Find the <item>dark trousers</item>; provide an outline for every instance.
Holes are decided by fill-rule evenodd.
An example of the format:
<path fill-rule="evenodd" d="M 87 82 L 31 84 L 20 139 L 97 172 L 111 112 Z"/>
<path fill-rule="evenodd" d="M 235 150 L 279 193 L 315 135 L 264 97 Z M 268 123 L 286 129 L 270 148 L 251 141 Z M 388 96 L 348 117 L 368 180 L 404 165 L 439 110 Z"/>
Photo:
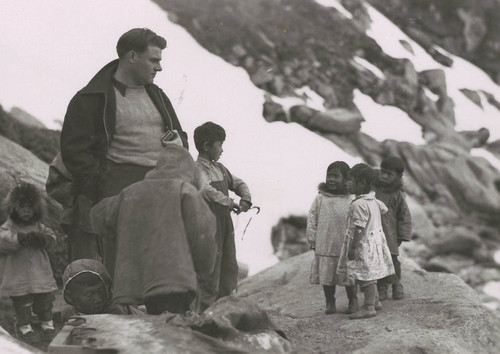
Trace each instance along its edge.
<path fill-rule="evenodd" d="M 401 279 L 401 264 L 398 259 L 398 256 L 396 255 L 391 255 L 392 257 L 393 264 L 395 269 L 395 273 L 398 280 L 398 283 Z"/>
<path fill-rule="evenodd" d="M 102 261 L 102 246 L 97 234 L 86 232 L 76 227 L 65 225 L 65 231 L 67 235 L 67 242 L 68 260 L 70 263 L 79 259 L 93 259 L 98 261 Z"/>
<path fill-rule="evenodd" d="M 99 189 L 99 200 L 119 194 L 125 188 L 135 183 L 143 180 L 147 172 L 153 169 L 153 167 L 149 167 L 130 164 L 120 164 L 107 159 L 105 170 L 102 176 L 103 183 Z"/>
<path fill-rule="evenodd" d="M 217 230 L 215 235 L 217 246 L 217 251 L 214 270 L 203 282 L 200 282 L 201 300 L 201 310 L 204 310 L 216 300 L 222 297 L 230 295 L 233 290 L 237 288 L 238 266 L 236 258 L 236 253 L 234 235 L 234 229 L 231 217 L 229 213 L 220 215 L 216 214 Z"/>
<path fill-rule="evenodd" d="M 162 313 L 167 311 L 171 313 L 184 314 L 190 310 L 190 303 L 192 302 L 194 295 L 187 292 L 185 293 L 177 293 L 160 295 L 145 299 L 145 303 L 146 309 L 148 314 L 153 315 L 158 315 Z"/>
<path fill-rule="evenodd" d="M 32 311 L 37 315 L 40 321 L 48 321 L 52 320 L 52 313 L 53 301 L 56 299 L 52 292 L 47 293 L 41 293 L 29 294 L 21 296 L 12 296 L 11 298 L 15 312 L 18 326 L 22 326 L 31 324 L 32 318 Z"/>

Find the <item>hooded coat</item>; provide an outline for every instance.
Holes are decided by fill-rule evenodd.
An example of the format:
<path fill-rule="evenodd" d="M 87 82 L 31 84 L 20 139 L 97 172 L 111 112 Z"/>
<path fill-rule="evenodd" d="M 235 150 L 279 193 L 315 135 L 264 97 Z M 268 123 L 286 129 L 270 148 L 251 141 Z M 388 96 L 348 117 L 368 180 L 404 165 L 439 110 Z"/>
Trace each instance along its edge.
<path fill-rule="evenodd" d="M 57 286 L 53 275 L 50 261 L 46 249 L 56 244 L 56 236 L 52 230 L 44 225 L 40 221 L 43 215 L 43 199 L 34 186 L 24 184 L 15 188 L 9 195 L 7 199 L 7 209 L 10 215 L 8 219 L 0 228 L 0 295 L 5 296 L 19 296 L 38 293 L 45 293 L 57 290 Z M 27 233 L 31 231 L 40 232 L 47 235 L 47 242 L 44 248 L 22 247 L 18 241 L 18 233 Z M 34 218 L 28 225 L 16 221 L 16 214 L 13 207 L 21 200 L 27 199 L 32 202 L 35 213 Z"/>
<path fill-rule="evenodd" d="M 404 241 L 406 242 L 411 240 L 412 236 L 412 219 L 406 200 L 401 180 L 397 179 L 395 182 L 388 186 L 383 186 L 379 183 L 374 184 L 374 190 L 376 194 L 376 198 L 384 203 L 388 207 L 388 212 L 382 216 L 382 224 L 384 233 L 390 250 L 392 255 L 399 255 L 399 244 Z"/>
<path fill-rule="evenodd" d="M 197 276 L 208 274 L 213 270 L 215 255 L 215 244 L 214 237 L 216 229 L 215 218 L 198 191 L 191 183 L 195 179 L 196 167 L 194 161 L 186 149 L 174 144 L 168 144 L 161 152 L 156 167 L 146 175 L 144 180 L 127 187 L 119 195 L 102 200 L 91 210 L 91 219 L 96 232 L 104 237 L 104 258 L 105 266 L 113 276 L 115 302 L 123 304 L 143 304 L 146 298 L 167 294 L 187 293 L 194 299 L 197 288 Z"/>

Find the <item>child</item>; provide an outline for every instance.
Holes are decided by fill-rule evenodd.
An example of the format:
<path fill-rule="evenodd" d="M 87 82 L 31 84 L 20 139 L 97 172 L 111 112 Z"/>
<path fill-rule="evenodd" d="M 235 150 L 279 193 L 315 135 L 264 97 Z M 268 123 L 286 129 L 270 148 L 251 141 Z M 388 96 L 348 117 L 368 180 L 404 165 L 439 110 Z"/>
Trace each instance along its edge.
<path fill-rule="evenodd" d="M 398 248 L 403 241 L 410 241 L 412 236 L 412 224 L 411 215 L 405 199 L 402 182 L 402 177 L 404 170 L 404 164 L 402 160 L 395 156 L 389 156 L 382 161 L 380 167 L 380 174 L 374 186 L 374 190 L 376 194 L 376 198 L 383 202 L 388 208 L 388 212 L 382 216 L 382 223 L 383 229 L 391 254 L 396 274 L 397 280 L 392 286 L 392 295 L 394 300 L 404 299 L 404 290 L 401 281 L 401 266 L 398 258 L 399 252 Z M 384 300 L 388 298 L 387 291 L 388 286 L 386 282 L 380 282 L 377 284 L 380 300 Z"/>
<path fill-rule="evenodd" d="M 104 250 L 104 264 L 112 276 L 114 301 L 119 304 L 128 305 L 141 305 L 145 303 L 148 314 L 156 315 L 167 311 L 173 313 L 184 313 L 189 311 L 198 291 L 198 279 L 212 272 L 215 260 L 215 246 L 214 237 L 216 229 L 215 218 L 198 190 L 192 185 L 197 171 L 195 162 L 187 150 L 175 143 L 167 143 L 161 150 L 156 167 L 146 174 L 145 179 L 122 190 L 118 195 L 104 199 L 91 210 L 91 220 L 97 233 L 105 236 L 103 240 Z"/>
<path fill-rule="evenodd" d="M 208 121 L 194 130 L 194 141 L 199 154 L 197 161 L 199 175 L 196 184 L 209 204 L 216 217 L 217 225 L 216 237 L 217 253 L 214 272 L 206 281 L 204 285 L 207 295 L 201 299 L 201 305 L 202 311 L 217 299 L 231 294 L 237 285 L 238 267 L 235 248 L 233 223 L 230 214 L 231 210 L 238 212 L 247 212 L 251 205 L 251 197 L 249 189 L 243 181 L 231 173 L 218 161 L 223 151 L 222 146 L 226 136 L 225 131 L 221 126 Z M 229 189 L 241 198 L 239 204 L 235 203 L 228 195 Z"/>
<path fill-rule="evenodd" d="M 347 187 L 347 175 L 350 168 L 345 162 L 337 161 L 327 167 L 326 182 L 321 183 L 318 188 L 319 192 L 309 211 L 307 222 L 307 228 L 306 235 L 311 247 L 315 252 L 315 257 L 311 266 L 310 279 L 310 284 L 322 284 L 326 300 L 326 314 L 332 314 L 336 312 L 335 299 L 335 285 L 346 285 L 344 281 L 337 276 L 337 267 L 341 249 L 347 227 L 347 217 L 350 204 L 353 198 L 349 193 Z M 347 283 L 346 291 L 349 301 L 347 313 L 355 313 L 358 309 L 357 291 L 353 283 Z"/>
<path fill-rule="evenodd" d="M 360 310 L 348 317 L 352 319 L 368 318 L 376 315 L 376 310 L 381 308 L 377 293 L 377 280 L 393 274 L 394 270 L 390 254 L 381 225 L 381 213 L 387 213 L 387 207 L 375 198 L 375 194 L 370 190 L 375 177 L 374 169 L 365 164 L 357 164 L 350 171 L 348 177 L 348 187 L 350 192 L 356 195 L 350 206 L 348 216 L 347 241 L 344 245 L 339 263 L 339 268 L 345 260 L 346 252 L 348 257 L 347 268 L 348 275 L 354 279 L 364 294 L 364 304 Z"/>
<path fill-rule="evenodd" d="M 41 194 L 33 184 L 23 183 L 12 189 L 7 198 L 6 207 L 9 218 L 0 228 L 0 294 L 11 297 L 17 320 L 17 328 L 20 339 L 29 344 L 36 345 L 40 340 L 39 336 L 32 327 L 32 309 L 41 322 L 42 340 L 51 341 L 55 335 L 52 317 L 53 302 L 55 298 L 52 292 L 57 289 L 50 262 L 46 250 L 56 243 L 56 237 L 53 231 L 40 222 L 44 214 L 45 210 Z"/>
<path fill-rule="evenodd" d="M 63 323 L 76 313 L 89 314 L 112 314 L 135 315 L 143 315 L 143 312 L 131 306 L 117 304 L 112 302 L 112 282 L 109 274 L 103 264 L 98 261 L 91 259 L 79 259 L 69 264 L 65 270 L 62 277 L 63 281 L 63 296 L 66 303 L 73 307 L 63 309 L 61 317 Z"/>

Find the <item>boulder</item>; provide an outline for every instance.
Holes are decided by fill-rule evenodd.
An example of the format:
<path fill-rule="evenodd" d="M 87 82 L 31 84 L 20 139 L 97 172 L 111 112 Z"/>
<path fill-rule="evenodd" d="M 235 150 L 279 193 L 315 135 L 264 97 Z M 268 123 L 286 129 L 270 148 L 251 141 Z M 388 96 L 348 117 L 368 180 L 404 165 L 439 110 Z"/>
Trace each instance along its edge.
<path fill-rule="evenodd" d="M 312 251 L 284 261 L 253 276 L 240 283 L 240 294 L 253 300 L 270 313 L 273 322 L 284 331 L 292 344 L 294 351 L 298 353 L 424 353 L 497 353 L 500 342 L 500 322 L 493 312 L 481 304 L 477 294 L 458 277 L 452 274 L 436 273 L 428 273 L 406 258 L 401 258 L 406 297 L 402 300 L 395 301 L 389 300 L 382 303 L 383 307 L 374 318 L 358 321 L 349 320 L 343 312 L 347 307 L 347 297 L 343 288 L 339 286 L 336 297 L 338 314 L 324 315 L 324 296 L 321 286 L 309 284 L 308 277 L 313 255 Z"/>
<path fill-rule="evenodd" d="M 470 53 L 476 49 L 483 39 L 487 32 L 487 27 L 484 19 L 480 16 L 476 16 L 472 13 L 468 12 L 461 8 L 457 10 L 458 17 L 464 22 L 463 32 L 463 36 L 465 40 L 466 47 L 466 51 Z"/>
<path fill-rule="evenodd" d="M 451 254 L 449 255 L 443 255 L 432 257 L 423 267 L 425 270 L 433 272 L 438 272 L 457 273 L 461 270 L 468 267 L 474 265 L 474 261 L 468 257 L 462 255 L 456 254 Z"/>
<path fill-rule="evenodd" d="M 314 110 L 304 105 L 298 105 L 290 108 L 290 117 L 291 121 L 298 123 L 311 130 L 329 133 L 335 133 L 346 134 L 360 131 L 361 123 L 364 119 L 359 111 L 351 111 L 346 109 L 340 108 L 328 110 L 324 112 Z"/>
<path fill-rule="evenodd" d="M 446 254 L 455 253 L 468 256 L 472 256 L 475 249 L 481 247 L 481 239 L 476 234 L 474 230 L 461 226 L 454 226 L 456 227 L 446 229 L 446 232 L 438 233 L 432 242 L 430 247 L 434 250 L 433 254 Z"/>
<path fill-rule="evenodd" d="M 419 73 L 419 78 L 422 84 L 430 89 L 434 93 L 442 97 L 447 97 L 447 92 L 446 77 L 444 71 L 441 69 L 433 69 L 431 70 L 424 70 Z"/>
<path fill-rule="evenodd" d="M 310 247 L 306 237 L 306 232 L 307 218 L 302 216 L 296 216 L 292 215 L 285 218 L 281 218 L 278 223 L 278 224 L 272 227 L 271 236 L 271 241 L 274 252 L 279 259 L 283 260 L 308 251 Z"/>
<path fill-rule="evenodd" d="M 480 95 L 479 95 L 478 91 L 474 90 L 472 90 L 465 88 L 460 89 L 460 91 L 474 103 L 481 108 L 483 108 Z"/>

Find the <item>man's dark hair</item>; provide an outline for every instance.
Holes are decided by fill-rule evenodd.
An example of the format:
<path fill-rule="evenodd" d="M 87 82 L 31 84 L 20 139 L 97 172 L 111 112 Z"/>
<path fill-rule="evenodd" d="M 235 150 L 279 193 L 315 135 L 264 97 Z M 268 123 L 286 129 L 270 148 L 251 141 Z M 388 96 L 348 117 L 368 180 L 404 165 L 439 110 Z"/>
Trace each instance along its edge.
<path fill-rule="evenodd" d="M 381 169 L 383 169 L 393 171 L 400 175 L 403 174 L 405 168 L 403 160 L 398 157 L 394 156 L 389 156 L 385 158 L 384 158 L 380 165 Z"/>
<path fill-rule="evenodd" d="M 226 134 L 224 129 L 219 125 L 212 122 L 207 122 L 197 127 L 194 132 L 194 137 L 195 145 L 197 149 L 200 153 L 204 151 L 203 146 L 206 141 L 210 145 L 217 141 L 225 142 Z"/>
<path fill-rule="evenodd" d="M 162 50 L 166 48 L 167 43 L 165 39 L 154 32 L 147 28 L 135 28 L 128 31 L 121 36 L 118 41 L 116 47 L 117 53 L 119 58 L 121 58 L 129 52 L 134 51 L 138 53 L 144 52 L 150 45 L 158 47 Z"/>
<path fill-rule="evenodd" d="M 367 186 L 371 187 L 376 177 L 376 174 L 373 168 L 372 168 L 366 164 L 362 163 L 359 163 L 352 167 L 348 174 L 351 178 L 357 180 L 355 181 L 359 181 L 364 180 L 367 184 Z"/>

